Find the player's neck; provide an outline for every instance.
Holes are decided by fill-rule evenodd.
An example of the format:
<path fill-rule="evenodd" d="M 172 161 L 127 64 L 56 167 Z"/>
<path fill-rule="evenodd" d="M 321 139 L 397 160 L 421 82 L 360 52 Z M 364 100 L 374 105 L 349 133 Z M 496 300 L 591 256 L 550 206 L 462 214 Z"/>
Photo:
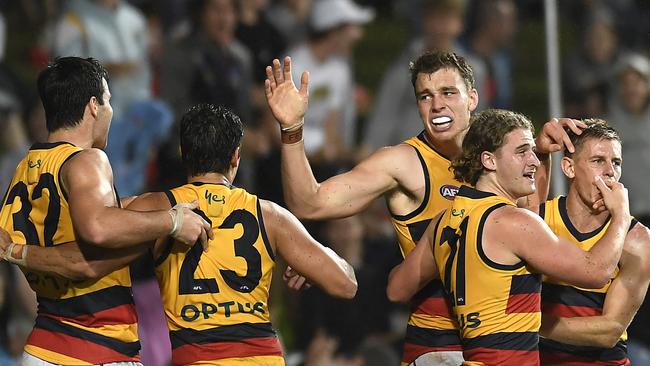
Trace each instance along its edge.
<path fill-rule="evenodd" d="M 442 154 L 446 159 L 452 160 L 459 156 L 462 152 L 462 139 L 460 143 L 454 139 L 455 140 L 441 141 L 435 141 L 425 133 L 424 137 L 428 145 L 440 154 Z"/>
<path fill-rule="evenodd" d="M 581 199 L 576 190 L 570 190 L 568 194 L 567 193 L 566 206 L 567 214 L 573 225 L 577 230 L 584 233 L 594 231 L 603 225 L 610 215 L 608 211 L 598 212 L 594 211 L 590 204 Z"/>
<path fill-rule="evenodd" d="M 188 183 L 203 183 L 224 184 L 230 186 L 232 181 L 225 175 L 220 173 L 208 173 L 195 176 L 187 176 Z"/>
<path fill-rule="evenodd" d="M 516 204 L 517 200 L 522 197 L 517 197 L 507 190 L 506 188 L 499 184 L 498 180 L 496 179 L 496 175 L 493 171 L 492 173 L 483 174 L 476 183 L 475 188 L 478 190 L 486 192 L 495 194 L 506 198 Z"/>
<path fill-rule="evenodd" d="M 78 147 L 85 149 L 93 147 L 92 130 L 88 131 L 88 129 L 84 125 L 80 125 L 70 129 L 62 128 L 48 134 L 47 142 L 53 143 L 56 142 L 67 142 L 72 144 Z"/>

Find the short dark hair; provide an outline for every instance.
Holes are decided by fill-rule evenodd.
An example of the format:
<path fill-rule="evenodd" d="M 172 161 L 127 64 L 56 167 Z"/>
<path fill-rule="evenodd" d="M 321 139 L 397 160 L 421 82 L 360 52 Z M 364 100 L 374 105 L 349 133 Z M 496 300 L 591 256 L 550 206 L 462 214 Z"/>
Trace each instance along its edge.
<path fill-rule="evenodd" d="M 411 75 L 412 84 L 414 89 L 418 74 L 431 74 L 441 69 L 448 68 L 453 68 L 457 70 L 464 81 L 468 91 L 474 89 L 474 77 L 472 68 L 463 57 L 452 52 L 437 52 L 427 51 L 419 56 L 415 61 L 410 63 L 409 67 Z"/>
<path fill-rule="evenodd" d="M 567 132 L 571 141 L 574 146 L 576 154 L 580 150 L 585 141 L 589 139 L 610 140 L 615 140 L 621 143 L 621 138 L 617 131 L 612 127 L 605 120 L 596 118 L 591 118 L 582 120 L 587 126 L 587 128 L 583 129 L 580 135 L 575 134 L 571 129 L 567 130 Z M 573 154 L 571 153 L 565 148 L 564 152 L 565 156 L 571 157 Z"/>
<path fill-rule="evenodd" d="M 46 125 L 49 132 L 55 131 L 61 128 L 73 127 L 79 124 L 82 120 L 85 108 L 91 97 L 95 97 L 100 105 L 104 104 L 103 95 L 105 91 L 103 86 L 102 79 L 108 80 L 108 74 L 105 68 L 96 60 L 92 58 L 66 57 L 57 58 L 45 69 L 40 72 L 37 81 L 38 92 L 44 108 L 46 119 Z"/>
<path fill-rule="evenodd" d="M 187 173 L 193 176 L 214 172 L 223 174 L 227 172 L 232 157 L 236 149 L 240 146 L 243 136 L 243 125 L 239 117 L 228 108 L 205 103 L 197 105 L 189 109 L 183 116 L 180 123 L 180 141 L 182 161 Z"/>
<path fill-rule="evenodd" d="M 461 156 L 451 162 L 451 166 L 455 179 L 464 182 L 475 185 L 482 174 L 484 169 L 481 159 L 481 154 L 486 151 L 494 153 L 504 144 L 506 135 L 516 129 L 525 129 L 534 132 L 533 126 L 530 120 L 523 115 L 515 112 L 505 110 L 493 109 L 489 109 L 472 116 L 470 123 L 470 127 L 463 141 Z"/>

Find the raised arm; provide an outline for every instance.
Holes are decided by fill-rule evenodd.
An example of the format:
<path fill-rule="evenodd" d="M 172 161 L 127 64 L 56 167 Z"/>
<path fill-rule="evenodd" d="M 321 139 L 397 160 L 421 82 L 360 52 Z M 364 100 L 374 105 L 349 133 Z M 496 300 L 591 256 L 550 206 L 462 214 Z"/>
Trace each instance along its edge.
<path fill-rule="evenodd" d="M 591 346 L 607 348 L 613 347 L 630 324 L 645 297 L 650 280 L 650 232 L 645 226 L 638 224 L 627 234 L 625 246 L 619 264 L 620 270 L 618 275 L 612 282 L 607 292 L 603 309 L 602 315 L 585 317 L 561 318 L 544 315 L 542 321 L 541 334 L 546 337 L 564 343 L 582 346 Z"/>
<path fill-rule="evenodd" d="M 435 244 L 433 241 L 435 228 L 441 217 L 441 213 L 437 217 L 432 220 L 427 229 L 413 250 L 406 256 L 405 260 L 394 268 L 389 275 L 387 291 L 387 296 L 390 301 L 397 302 L 407 302 L 423 287 L 433 279 L 438 277 L 438 270 L 433 255 L 433 250 Z"/>
<path fill-rule="evenodd" d="M 73 225 L 80 240 L 91 245 L 108 248 L 121 248 L 135 245 L 170 234 L 180 241 L 189 244 L 207 235 L 212 236 L 210 225 L 199 216 L 185 208 L 167 211 L 138 212 L 118 208 L 113 188 L 112 170 L 105 153 L 97 149 L 87 149 L 79 153 L 63 166 L 61 176 L 64 187 L 67 191 Z"/>
<path fill-rule="evenodd" d="M 302 76 L 300 90 L 296 88 L 291 77 L 291 60 L 287 57 L 282 68 L 278 60 L 274 60 L 273 67 L 268 66 L 266 70 L 265 92 L 269 106 L 282 130 L 282 145 L 281 149 L 282 159 L 281 168 L 286 202 L 293 213 L 302 218 L 315 219 L 324 219 L 341 218 L 358 213 L 373 200 L 385 192 L 396 187 L 398 183 L 387 170 L 387 166 L 391 161 L 391 156 L 384 151 L 372 156 L 349 172 L 329 179 L 321 184 L 316 181 L 306 156 L 302 136 L 302 125 L 307 108 L 309 75 L 305 72 Z"/>
<path fill-rule="evenodd" d="M 275 249 L 295 271 L 307 278 L 311 283 L 320 287 L 330 295 L 343 298 L 353 298 L 357 290 L 357 283 L 352 266 L 330 249 L 323 246 L 314 239 L 310 235 L 299 221 L 287 210 L 269 201 L 260 200 L 264 218 L 265 226 L 270 242 Z"/>
<path fill-rule="evenodd" d="M 540 217 L 529 211 L 509 207 L 494 211 L 495 217 L 485 225 L 485 235 L 489 235 L 489 242 L 505 243 L 515 256 L 519 257 L 540 272 L 580 287 L 597 288 L 604 286 L 614 273 L 621 255 L 627 230 L 630 224 L 630 218 L 627 191 L 622 184 L 616 182 L 610 183 L 612 190 L 597 176 L 596 183 L 612 216 L 609 227 L 601 239 L 588 251 L 584 251 L 565 239 L 556 236 Z"/>

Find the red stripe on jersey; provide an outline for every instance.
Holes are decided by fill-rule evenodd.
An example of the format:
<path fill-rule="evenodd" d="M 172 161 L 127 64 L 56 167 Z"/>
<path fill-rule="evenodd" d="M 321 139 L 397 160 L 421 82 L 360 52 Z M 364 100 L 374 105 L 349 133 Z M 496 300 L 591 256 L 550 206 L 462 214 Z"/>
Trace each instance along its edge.
<path fill-rule="evenodd" d="M 433 352 L 462 351 L 462 345 L 455 345 L 440 347 L 431 347 L 408 343 L 404 343 L 403 352 L 402 363 L 411 363 L 419 357 L 424 354 Z"/>
<path fill-rule="evenodd" d="M 452 312 L 451 307 L 448 301 L 445 297 L 429 297 L 418 303 L 413 303 L 411 310 L 412 314 L 424 314 L 432 316 L 438 316 L 453 319 L 455 318 Z"/>
<path fill-rule="evenodd" d="M 530 293 L 528 294 L 522 294 L 510 295 L 508 301 L 507 307 L 505 312 L 506 314 L 519 313 L 535 313 L 540 312 L 540 304 L 541 298 L 540 293 Z"/>
<path fill-rule="evenodd" d="M 200 361 L 211 361 L 230 358 L 250 357 L 259 356 L 282 356 L 282 350 L 279 341 L 276 337 L 269 337 L 265 338 L 253 338 L 244 340 L 237 342 L 220 342 L 200 344 L 187 344 L 173 349 L 172 354 L 172 361 L 173 365 L 180 365 L 191 364 Z"/>
<path fill-rule="evenodd" d="M 78 324 L 87 327 L 99 327 L 107 325 L 128 325 L 137 323 L 137 316 L 134 304 L 125 304 L 89 315 L 84 315 L 73 318 L 67 318 L 55 316 L 47 314 L 42 314 L 43 316 L 47 316 L 60 322 L 64 321 Z"/>
<path fill-rule="evenodd" d="M 551 365 L 574 366 L 589 366 L 593 365 L 600 366 L 631 366 L 630 360 L 626 358 L 619 360 L 615 360 L 605 361 L 580 357 L 575 356 L 567 353 L 560 352 L 540 351 L 540 359 L 541 365 L 546 365 L 551 366 Z"/>
<path fill-rule="evenodd" d="M 542 312 L 545 314 L 552 315 L 558 317 L 579 317 L 598 316 L 602 315 L 602 309 L 594 308 L 590 307 L 576 306 L 572 306 L 561 304 L 555 304 L 546 302 L 542 304 Z"/>
<path fill-rule="evenodd" d="M 93 364 L 100 364 L 116 362 L 140 362 L 139 355 L 130 357 L 104 346 L 89 341 L 74 337 L 61 333 L 49 331 L 37 328 L 34 328 L 28 338 L 26 344 L 41 348 Z"/>
<path fill-rule="evenodd" d="M 476 348 L 469 350 L 465 350 L 463 354 L 465 361 L 481 362 L 487 365 L 500 365 L 505 366 L 509 365 L 518 366 L 539 366 L 539 352 L 537 351 L 508 350 L 484 348 Z"/>

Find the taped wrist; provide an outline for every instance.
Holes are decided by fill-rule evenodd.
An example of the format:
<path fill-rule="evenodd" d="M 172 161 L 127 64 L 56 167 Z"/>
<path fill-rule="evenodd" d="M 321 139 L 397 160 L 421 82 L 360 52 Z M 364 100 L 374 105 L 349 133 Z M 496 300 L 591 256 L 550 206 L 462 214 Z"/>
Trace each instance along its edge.
<path fill-rule="evenodd" d="M 172 219 L 172 228 L 169 235 L 173 237 L 181 230 L 183 224 L 183 220 L 184 214 L 180 211 L 185 207 L 178 204 L 172 208 L 168 211 Z"/>
<path fill-rule="evenodd" d="M 28 246 L 19 244 L 11 243 L 7 248 L 4 254 L 4 260 L 11 263 L 24 267 L 26 267 L 26 261 Z"/>

